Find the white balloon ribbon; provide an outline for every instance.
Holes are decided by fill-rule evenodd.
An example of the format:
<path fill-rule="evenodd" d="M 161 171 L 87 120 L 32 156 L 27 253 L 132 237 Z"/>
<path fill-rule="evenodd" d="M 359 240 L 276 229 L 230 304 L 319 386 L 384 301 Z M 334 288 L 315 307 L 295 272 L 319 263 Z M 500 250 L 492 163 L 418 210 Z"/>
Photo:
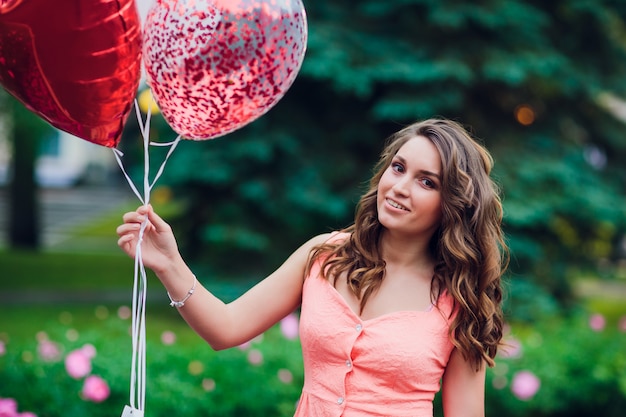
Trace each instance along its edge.
<path fill-rule="evenodd" d="M 143 417 L 144 413 L 146 385 L 146 330 L 145 326 L 146 310 L 147 281 L 145 268 L 143 262 L 141 248 L 145 229 L 149 220 L 145 219 L 141 226 L 136 247 L 134 270 L 134 280 L 132 298 L 132 351 L 130 385 L 130 395 L 129 404 L 124 407 L 121 417 Z M 120 150 L 113 148 L 115 158 L 123 173 L 130 187 L 142 204 L 149 205 L 151 191 L 162 174 L 166 163 L 181 139 L 180 134 L 173 142 L 165 143 L 150 142 L 149 138 L 151 111 L 148 109 L 145 125 L 143 122 L 137 101 L 135 99 L 135 106 L 136 114 L 144 144 L 144 160 L 143 197 L 124 168 L 122 160 L 123 154 Z M 149 146 L 170 146 L 170 149 L 151 183 L 149 179 L 150 164 L 149 151 Z"/>

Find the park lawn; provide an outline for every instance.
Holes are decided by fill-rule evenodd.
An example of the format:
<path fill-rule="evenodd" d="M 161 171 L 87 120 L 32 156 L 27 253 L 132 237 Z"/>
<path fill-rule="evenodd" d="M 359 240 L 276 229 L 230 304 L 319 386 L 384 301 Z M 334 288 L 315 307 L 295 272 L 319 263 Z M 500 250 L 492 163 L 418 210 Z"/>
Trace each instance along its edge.
<path fill-rule="evenodd" d="M 0 263 L 2 271 L 0 278 L 0 292 L 11 291 L 36 290 L 40 291 L 47 290 L 58 292 L 80 290 L 95 290 L 125 288 L 132 286 L 133 280 L 133 260 L 122 254 L 70 253 L 19 251 L 5 251 L 0 251 Z"/>
<path fill-rule="evenodd" d="M 623 276 L 618 276 L 614 279 L 609 280 L 590 277 L 581 278 L 573 282 L 574 291 L 582 306 L 591 314 L 596 313 L 602 314 L 611 325 L 618 323 L 626 316 L 626 281 Z"/>
<path fill-rule="evenodd" d="M 15 342 L 22 344 L 35 343 L 39 334 L 44 333 L 55 339 L 67 339 L 98 330 L 107 332 L 107 337 L 119 339 L 122 344 L 130 343 L 130 327 L 127 331 L 116 330 L 113 334 L 107 323 L 114 318 L 122 318 L 130 325 L 130 319 L 125 315 L 120 317 L 120 313 L 127 314 L 130 310 L 130 298 L 128 303 L 96 303 L 90 304 L 60 303 L 48 304 L 0 306 L 0 316 L 3 320 L 0 324 L 0 341 L 9 342 Z M 147 306 L 146 315 L 146 336 L 148 340 L 159 341 L 164 331 L 174 331 L 181 342 L 204 343 L 186 324 L 175 310 L 154 304 Z"/>
<path fill-rule="evenodd" d="M 134 261 L 124 254 L 117 245 L 117 236 L 115 230 L 122 220 L 122 213 L 135 209 L 137 204 L 129 203 L 117 211 L 104 214 L 94 221 L 79 226 L 69 231 L 66 239 L 49 247 L 43 248 L 37 251 L 0 249 L 0 292 L 9 291 L 35 290 L 44 291 L 104 290 L 132 288 L 134 273 Z M 179 204 L 167 203 L 155 206 L 165 217 L 173 215 L 182 209 Z M 148 270 L 148 276 L 153 275 Z"/>

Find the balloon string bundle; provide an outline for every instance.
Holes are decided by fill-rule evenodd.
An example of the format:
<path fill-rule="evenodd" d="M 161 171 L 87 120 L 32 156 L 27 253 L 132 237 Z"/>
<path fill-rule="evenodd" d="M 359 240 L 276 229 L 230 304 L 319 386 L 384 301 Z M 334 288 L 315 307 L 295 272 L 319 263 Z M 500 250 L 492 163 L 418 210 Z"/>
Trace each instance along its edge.
<path fill-rule="evenodd" d="M 132 301 L 132 352 L 130 386 L 130 406 L 125 406 L 121 417 L 142 417 L 144 413 L 146 382 L 146 342 L 145 315 L 147 288 L 146 270 L 143 263 L 141 247 L 144 233 L 148 222 L 147 217 L 141 225 L 136 250 L 134 269 L 134 279 Z M 143 141 L 144 153 L 143 197 L 124 168 L 122 160 L 123 154 L 119 149 L 112 148 L 115 158 L 123 173 L 130 187 L 143 205 L 148 205 L 150 201 L 150 194 L 157 181 L 163 173 L 166 163 L 181 139 L 180 134 L 173 142 L 163 143 L 150 142 L 149 137 L 151 113 L 148 109 L 145 125 L 143 122 L 137 101 L 135 99 L 135 109 Z M 150 166 L 149 146 L 170 146 L 169 150 L 154 178 L 151 183 L 149 178 Z"/>

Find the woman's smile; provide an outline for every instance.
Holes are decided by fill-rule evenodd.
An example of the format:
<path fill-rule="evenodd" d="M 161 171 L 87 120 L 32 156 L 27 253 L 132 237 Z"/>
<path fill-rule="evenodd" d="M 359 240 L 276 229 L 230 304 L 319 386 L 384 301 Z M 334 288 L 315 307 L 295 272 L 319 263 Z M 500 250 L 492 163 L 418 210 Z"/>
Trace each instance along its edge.
<path fill-rule="evenodd" d="M 388 204 L 394 208 L 405 211 L 410 211 L 410 210 L 396 201 L 389 198 L 387 198 L 386 201 Z"/>

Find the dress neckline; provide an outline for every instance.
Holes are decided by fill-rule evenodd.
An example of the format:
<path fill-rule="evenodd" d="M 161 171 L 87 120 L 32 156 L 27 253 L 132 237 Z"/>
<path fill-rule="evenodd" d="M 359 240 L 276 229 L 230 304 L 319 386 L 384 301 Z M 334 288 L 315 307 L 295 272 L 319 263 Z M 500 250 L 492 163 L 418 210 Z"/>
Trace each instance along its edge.
<path fill-rule="evenodd" d="M 342 294 L 331 284 L 329 280 L 319 276 L 315 277 L 315 279 L 323 280 L 328 289 L 339 302 L 344 309 L 354 318 L 363 324 L 368 323 L 372 323 L 378 321 L 383 321 L 390 318 L 400 316 L 412 316 L 429 314 L 435 309 L 435 305 L 431 302 L 428 308 L 421 310 L 397 310 L 382 314 L 368 319 L 364 319 L 356 312 L 352 309 Z"/>

